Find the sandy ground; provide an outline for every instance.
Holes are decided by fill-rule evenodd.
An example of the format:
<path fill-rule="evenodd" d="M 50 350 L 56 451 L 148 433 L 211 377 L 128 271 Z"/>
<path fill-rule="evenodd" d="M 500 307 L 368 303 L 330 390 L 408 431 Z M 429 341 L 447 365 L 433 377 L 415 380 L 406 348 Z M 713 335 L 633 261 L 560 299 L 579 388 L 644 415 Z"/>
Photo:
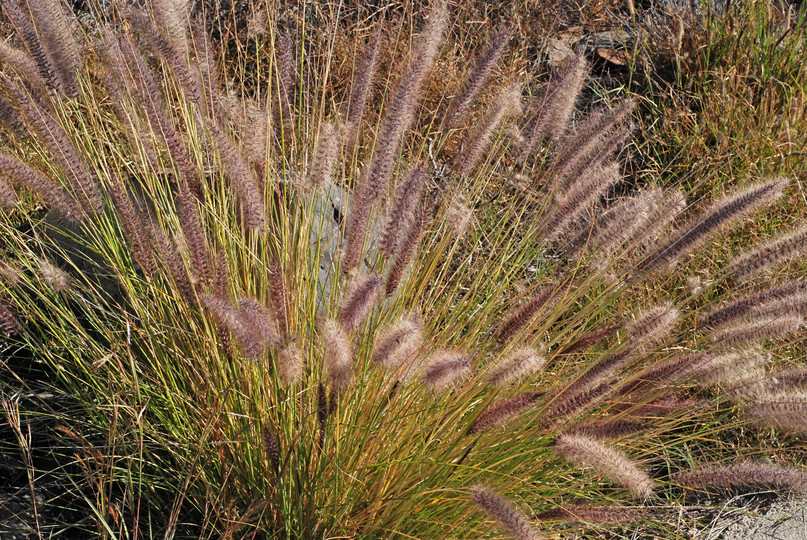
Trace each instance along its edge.
<path fill-rule="evenodd" d="M 807 498 L 790 498 L 777 501 L 762 511 L 756 512 L 741 512 L 734 509 L 731 516 L 725 516 L 724 526 L 714 528 L 708 538 L 730 540 L 807 540 Z"/>

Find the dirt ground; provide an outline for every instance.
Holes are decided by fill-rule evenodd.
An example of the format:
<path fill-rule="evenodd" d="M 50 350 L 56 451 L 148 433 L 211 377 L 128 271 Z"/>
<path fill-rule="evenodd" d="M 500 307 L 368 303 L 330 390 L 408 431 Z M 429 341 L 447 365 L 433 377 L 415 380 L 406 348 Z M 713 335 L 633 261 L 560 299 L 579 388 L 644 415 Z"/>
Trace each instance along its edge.
<path fill-rule="evenodd" d="M 759 511 L 745 511 L 737 509 L 732 510 L 730 515 L 724 515 L 725 520 L 722 525 L 714 527 L 707 537 L 711 539 L 736 540 L 807 540 L 807 498 L 784 498 Z"/>

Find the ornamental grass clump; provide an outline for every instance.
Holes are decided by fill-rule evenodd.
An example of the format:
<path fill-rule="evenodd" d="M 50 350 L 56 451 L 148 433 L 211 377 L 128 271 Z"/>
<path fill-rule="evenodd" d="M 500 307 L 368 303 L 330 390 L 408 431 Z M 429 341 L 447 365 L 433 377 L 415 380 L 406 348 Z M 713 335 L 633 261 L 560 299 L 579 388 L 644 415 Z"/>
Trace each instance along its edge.
<path fill-rule="evenodd" d="M 719 434 L 738 426 L 804 431 L 786 415 L 803 409 L 803 383 L 756 352 L 754 391 L 740 391 L 721 359 L 753 346 L 774 349 L 801 326 L 801 303 L 779 312 L 751 298 L 802 297 L 800 281 L 734 294 L 735 264 L 698 292 L 683 291 L 674 281 L 691 267 L 683 263 L 718 234 L 771 207 L 792 187 L 785 178 L 736 180 L 746 186 L 687 207 L 678 189 L 625 181 L 622 163 L 635 103 L 627 99 L 580 110 L 590 63 L 574 54 L 545 83 L 507 55 L 514 28 L 502 25 L 442 87 L 434 81 L 463 50 L 451 7 L 439 0 L 409 17 L 391 15 L 360 29 L 319 11 L 294 23 L 267 7 L 265 28 L 247 48 L 215 45 L 203 19 L 186 1 L 160 0 L 151 11 L 120 2 L 91 4 L 92 16 L 77 21 L 59 0 L 7 1 L 2 8 L 15 30 L 0 50 L 3 147 L 0 157 L 3 234 L 0 329 L 25 365 L 45 372 L 54 403 L 36 393 L 45 437 L 54 442 L 55 508 L 90 516 L 67 525 L 111 537 L 481 537 L 505 532 L 519 539 L 638 521 L 646 504 L 669 509 L 697 489 L 770 486 L 801 490 L 804 473 L 794 464 L 723 467 Z M 28 385 L 25 373 L 7 362 L 4 379 Z M 760 269 L 780 260 L 764 253 Z M 664 530 L 662 511 L 652 526 Z"/>

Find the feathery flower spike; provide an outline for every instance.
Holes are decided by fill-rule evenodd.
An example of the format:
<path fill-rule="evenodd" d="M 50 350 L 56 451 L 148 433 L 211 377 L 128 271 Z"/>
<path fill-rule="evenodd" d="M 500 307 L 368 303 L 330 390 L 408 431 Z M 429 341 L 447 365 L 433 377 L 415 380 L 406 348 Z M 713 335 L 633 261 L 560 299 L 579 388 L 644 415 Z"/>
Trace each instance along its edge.
<path fill-rule="evenodd" d="M 539 540 L 543 538 L 529 523 L 525 515 L 508 501 L 484 486 L 477 486 L 471 489 L 473 503 L 482 511 L 497 521 L 517 540 Z"/>

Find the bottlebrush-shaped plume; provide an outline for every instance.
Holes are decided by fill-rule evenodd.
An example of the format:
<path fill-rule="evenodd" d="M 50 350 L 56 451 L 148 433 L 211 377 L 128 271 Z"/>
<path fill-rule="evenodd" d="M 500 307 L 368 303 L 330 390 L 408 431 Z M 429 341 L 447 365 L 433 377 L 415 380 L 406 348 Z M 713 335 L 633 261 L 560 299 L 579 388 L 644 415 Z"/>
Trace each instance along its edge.
<path fill-rule="evenodd" d="M 703 493 L 708 494 L 721 491 L 752 487 L 799 493 L 807 492 L 807 472 L 792 468 L 779 465 L 761 462 L 748 462 L 721 466 L 707 466 L 693 470 L 681 471 L 673 474 L 672 481 L 682 487 L 690 494 Z"/>
<path fill-rule="evenodd" d="M 573 185 L 567 193 L 553 203 L 543 220 L 541 231 L 546 240 L 550 242 L 556 241 L 569 233 L 575 224 L 581 217 L 584 211 L 591 207 L 609 188 L 617 183 L 620 179 L 618 164 L 612 163 L 590 171 Z"/>
<path fill-rule="evenodd" d="M 372 357 L 373 362 L 388 369 L 396 370 L 403 364 L 411 361 L 411 357 L 417 352 L 423 342 L 422 325 L 418 316 L 414 315 L 403 320 L 386 332 L 375 345 Z"/>
<path fill-rule="evenodd" d="M 0 96 L 0 123 L 12 132 L 21 134 L 25 132 L 26 128 L 22 118 L 8 100 Z"/>
<path fill-rule="evenodd" d="M 583 227 L 574 239 L 565 248 L 569 259 L 578 256 L 582 247 L 587 244 L 593 247 L 597 252 L 597 262 L 600 267 L 611 262 L 619 247 L 627 244 L 627 251 L 621 255 L 625 258 L 635 258 L 632 254 L 646 252 L 648 246 L 654 246 L 660 234 L 686 208 L 686 197 L 679 191 L 669 191 L 656 188 L 652 188 L 640 194 L 629 198 L 602 215 L 591 225 Z"/>
<path fill-rule="evenodd" d="M 228 134 L 224 132 L 215 113 L 209 120 L 206 125 L 218 149 L 222 164 L 238 197 L 245 224 L 252 229 L 260 229 L 266 222 L 266 210 L 262 191 L 259 187 L 260 182 L 253 175 L 249 165 Z M 156 29 L 141 11 L 124 5 L 119 8 L 125 17 L 140 34 L 148 37 L 146 43 L 170 65 L 172 71 L 192 100 L 201 103 L 205 103 L 205 96 L 198 73 L 194 76 L 188 68 L 184 56 L 180 55 L 160 31 Z M 172 134 L 173 128 L 164 107 L 156 107 L 152 114 L 163 132 L 172 158 L 176 160 L 181 173 L 193 191 L 201 192 L 198 174 L 187 155 L 187 151 L 182 143 Z M 142 66 L 142 56 L 137 52 L 133 51 L 126 56 L 137 67 L 137 71 L 150 86 L 157 86 L 150 82 L 151 76 L 147 67 Z M 155 89 L 149 89 L 146 96 L 142 96 L 141 103 L 147 104 L 160 93 Z M 126 40 L 122 40 L 122 47 L 125 54 L 127 50 Z"/>
<path fill-rule="evenodd" d="M 27 3 L 29 10 L 24 10 L 17 0 L 8 0 L 3 3 L 3 11 L 30 53 L 30 60 L 24 60 L 17 55 L 15 67 L 27 76 L 29 82 L 40 88 L 45 84 L 68 98 L 76 98 L 79 92 L 76 72 L 81 66 L 81 48 L 71 30 L 71 22 L 58 0 L 44 0 Z M 36 66 L 39 76 L 35 76 L 30 69 L 31 61 Z"/>
<path fill-rule="evenodd" d="M 537 403 L 543 394 L 541 393 L 524 393 L 511 398 L 504 399 L 491 403 L 476 419 L 469 428 L 468 433 L 469 435 L 483 432 L 495 426 L 500 425 L 512 418 L 528 410 Z"/>
<path fill-rule="evenodd" d="M 635 522 L 642 518 L 645 510 L 638 508 L 627 508 L 614 506 L 579 504 L 569 504 L 539 513 L 535 517 L 542 521 L 585 522 L 603 524 Z"/>
<path fill-rule="evenodd" d="M 0 332 L 3 332 L 6 336 L 18 334 L 22 328 L 16 317 L 8 306 L 0 299 Z"/>
<path fill-rule="evenodd" d="M 695 382 L 704 387 L 719 385 L 725 389 L 731 387 L 739 381 L 748 381 L 750 375 L 756 375 L 756 382 L 764 376 L 764 367 L 765 359 L 758 349 L 747 349 L 737 352 L 731 352 L 716 356 L 699 367 L 696 372 Z"/>
<path fill-rule="evenodd" d="M 186 186 L 199 196 L 202 191 L 202 179 L 173 121 L 153 73 L 144 60 L 143 56 L 130 37 L 117 37 L 106 27 L 103 32 L 105 41 L 106 52 L 115 75 L 108 80 L 111 85 L 110 92 L 114 95 L 122 96 L 131 95 L 135 104 L 141 108 L 147 120 L 165 143 L 169 154 Z M 124 103 L 118 103 L 118 111 L 123 115 L 118 118 L 122 123 L 128 124 L 132 115 L 125 112 Z M 154 173 L 163 169 L 154 159 Z M 134 129 L 142 128 L 139 121 Z M 147 146 L 151 142 L 146 138 Z"/>
<path fill-rule="evenodd" d="M 593 155 L 592 150 L 605 139 L 612 135 L 623 124 L 635 107 L 636 103 L 635 99 L 623 99 L 613 109 L 609 110 L 605 107 L 590 113 L 580 121 L 575 129 L 569 133 L 564 145 L 557 149 L 555 159 L 551 173 L 555 175 L 560 173 L 569 161 L 577 156 Z"/>
<path fill-rule="evenodd" d="M 257 359 L 265 353 L 269 345 L 277 344 L 278 338 L 269 310 L 253 299 L 241 299 L 237 306 L 228 300 L 211 294 L 200 295 L 201 303 L 210 310 L 218 324 L 230 331 L 236 338 L 241 349 L 248 358 Z"/>
<path fill-rule="evenodd" d="M 492 75 L 494 69 L 499 62 L 513 34 L 513 28 L 509 26 L 497 32 L 485 54 L 479 57 L 460 91 L 452 100 L 442 121 L 442 129 L 452 129 L 458 127 L 464 120 L 469 112 L 470 107 L 479 92 L 486 86 Z"/>
<path fill-rule="evenodd" d="M 215 254 L 213 279 L 211 288 L 213 294 L 223 298 L 229 297 L 229 283 L 231 278 L 230 271 L 230 265 L 226 253 L 222 250 L 220 250 Z"/>
<path fill-rule="evenodd" d="M 513 311 L 505 320 L 502 324 L 498 332 L 497 338 L 500 343 L 505 343 L 510 340 L 535 317 L 544 311 L 544 307 L 551 308 L 558 293 L 559 292 L 555 284 L 543 285 L 527 302 Z"/>
<path fill-rule="evenodd" d="M 130 23 L 142 42 L 156 55 L 163 59 L 181 87 L 191 101 L 201 105 L 207 102 L 198 71 L 198 64 L 193 60 L 193 70 L 189 69 L 187 56 L 181 53 L 171 42 L 164 32 L 155 26 L 147 15 L 142 11 L 126 4 L 119 4 L 115 7 L 125 19 Z M 210 128 L 218 128 L 220 123 L 217 116 L 218 110 L 209 111 L 212 115 L 208 116 Z M 200 122 L 205 123 L 200 115 L 194 114 Z M 207 110 L 206 106 L 203 110 Z"/>
<path fill-rule="evenodd" d="M 18 0 L 8 0 L 1 5 L 3 12 L 11 23 L 16 33 L 22 40 L 38 70 L 42 80 L 46 81 L 47 86 L 54 89 L 61 90 L 61 83 L 54 68 L 53 62 L 38 35 L 29 17 L 21 7 Z M 29 78 L 36 86 L 40 86 L 37 82 Z M 26 67 L 25 71 L 29 71 Z"/>
<path fill-rule="evenodd" d="M 73 220 L 80 220 L 86 215 L 61 187 L 56 185 L 52 180 L 14 157 L 4 152 L 0 152 L 0 171 L 13 182 L 34 192 L 48 204 L 66 217 Z"/>
<path fill-rule="evenodd" d="M 583 425 L 570 431 L 569 434 L 578 434 L 588 438 L 599 440 L 607 439 L 611 439 L 642 432 L 648 428 L 648 424 L 642 421 L 621 419 L 619 420 L 603 420 Z"/>
<path fill-rule="evenodd" d="M 589 114 L 579 127 L 567 136 L 563 144 L 559 147 L 551 167 L 552 183 L 553 189 L 559 189 L 567 186 L 584 171 L 603 162 L 611 154 L 610 149 L 614 141 L 619 139 L 621 130 L 617 128 L 625 121 L 635 105 L 634 100 L 625 100 L 612 111 L 606 112 L 602 111 Z"/>
<path fill-rule="evenodd" d="M 48 87 L 47 83 L 42 77 L 36 63 L 30 55 L 23 51 L 12 46 L 8 43 L 4 41 L 0 41 L 0 62 L 4 65 L 9 66 L 38 90 L 47 93 Z"/>
<path fill-rule="evenodd" d="M 229 300 L 215 295 L 206 294 L 200 296 L 200 301 L 212 314 L 217 324 L 234 334 L 239 341 L 243 340 L 248 341 L 250 336 L 249 330 L 245 327 L 245 323 L 238 309 Z"/>
<path fill-rule="evenodd" d="M 291 384 L 299 382 L 303 378 L 304 360 L 304 353 L 298 341 L 294 339 L 290 339 L 277 350 L 277 365 L 278 373 L 282 381 L 287 384 Z"/>
<path fill-rule="evenodd" d="M 155 253 L 159 256 L 168 271 L 167 275 L 174 281 L 177 291 L 188 305 L 195 305 L 197 301 L 192 279 L 178 250 L 176 245 L 167 237 L 165 233 L 155 222 L 150 215 L 146 224 L 149 237 L 152 239 Z M 228 302 L 223 295 L 220 300 Z"/>
<path fill-rule="evenodd" d="M 527 348 L 521 348 L 512 352 L 502 361 L 491 370 L 488 376 L 488 380 L 490 384 L 496 387 L 501 387 L 537 372 L 545 365 L 546 361 L 535 349 Z"/>
<path fill-rule="evenodd" d="M 600 474 L 627 488 L 635 495 L 645 498 L 650 498 L 653 494 L 653 482 L 647 473 L 643 471 L 622 454 L 599 442 L 585 436 L 564 434 L 559 436 L 555 444 L 557 451 L 566 459 L 575 464 L 592 468 Z"/>
<path fill-rule="evenodd" d="M 116 214 L 122 225 L 130 246 L 134 261 L 146 275 L 152 279 L 157 279 L 156 265 L 152 249 L 152 241 L 148 234 L 148 230 L 134 206 L 122 182 L 117 177 L 110 182 L 110 191 L 113 197 Z"/>
<path fill-rule="evenodd" d="M 28 89 L 8 80 L 5 84 L 9 87 L 31 125 L 46 143 L 48 149 L 56 159 L 65 173 L 73 191 L 78 197 L 78 202 L 87 213 L 94 213 L 101 212 L 105 204 L 99 188 L 84 164 L 83 159 L 63 128 L 52 115 L 43 102 Z"/>
<path fill-rule="evenodd" d="M 605 379 L 628 366 L 634 359 L 629 349 L 624 349 L 604 356 L 595 364 L 581 373 L 572 376 L 571 383 L 557 394 L 555 407 L 560 406 L 568 401 L 572 402 L 592 392 L 596 393 L 593 397 L 600 397 L 596 389 L 605 390 L 604 383 Z M 577 407 L 563 412 L 567 414 L 575 411 Z M 580 404 L 589 404 L 587 400 Z"/>
<path fill-rule="evenodd" d="M 267 212 L 260 182 L 254 177 L 247 163 L 229 136 L 216 127 L 211 125 L 210 127 L 223 164 L 229 174 L 229 178 L 234 188 L 241 206 L 245 226 L 254 229 L 261 229 L 266 223 Z"/>
<path fill-rule="evenodd" d="M 356 190 L 353 195 L 348 217 L 348 231 L 342 263 L 343 272 L 349 272 L 358 266 L 371 205 L 386 191 L 394 160 L 397 155 L 403 133 L 408 130 L 414 120 L 416 109 L 421 97 L 424 82 L 436 59 L 443 39 L 447 24 L 447 15 L 446 8 L 442 0 L 435 0 L 434 8 L 430 11 L 429 18 L 419 38 L 417 47 L 393 92 L 393 96 L 386 110 L 376 141 L 373 158 L 363 171 Z"/>
<path fill-rule="evenodd" d="M 318 437 L 318 446 L 320 449 L 324 448 L 327 423 L 329 412 L 329 406 L 326 389 L 324 384 L 320 383 L 317 386 L 317 411 Z"/>
<path fill-rule="evenodd" d="M 611 335 L 622 326 L 618 324 L 608 324 L 588 332 L 561 350 L 559 354 L 571 354 L 593 346 L 601 342 Z"/>
<path fill-rule="evenodd" d="M 743 318 L 752 313 L 756 306 L 776 303 L 807 292 L 807 281 L 800 282 L 788 282 L 752 293 L 721 303 L 700 320 L 700 324 L 707 328 L 716 329 Z"/>
<path fill-rule="evenodd" d="M 6 210 L 9 210 L 14 208 L 19 199 L 15 191 L 9 184 L 2 180 L 0 180 L 0 207 Z"/>
<path fill-rule="evenodd" d="M 543 98 L 533 119 L 526 127 L 523 140 L 520 146 L 518 154 L 518 161 L 525 162 L 542 137 L 548 137 L 558 143 L 564 136 L 579 93 L 583 86 L 588 70 L 588 65 L 584 58 L 578 55 L 569 59 L 559 75 L 553 78 L 546 89 Z"/>
<path fill-rule="evenodd" d="M 647 232 L 647 227 L 653 210 L 663 197 L 663 192 L 658 189 L 653 189 L 632 197 L 625 198 L 606 212 L 595 221 L 589 243 L 597 252 L 598 259 L 607 260 L 624 244 Z"/>
<path fill-rule="evenodd" d="M 699 216 L 673 234 L 672 239 L 649 255 L 637 265 L 637 272 L 642 273 L 649 272 L 663 266 L 672 267 L 679 263 L 683 257 L 697 249 L 712 233 L 734 221 L 741 219 L 760 207 L 773 201 L 781 196 L 782 191 L 787 183 L 785 179 L 777 179 L 750 188 L 735 195 L 724 198 Z"/>
<path fill-rule="evenodd" d="M 608 377 L 625 368 L 635 361 L 638 355 L 656 348 L 669 334 L 680 316 L 679 312 L 668 303 L 648 310 L 642 314 L 634 321 L 626 326 L 627 342 L 623 348 L 605 356 L 599 361 L 581 374 L 576 376 L 571 384 L 564 389 L 560 396 L 559 403 L 577 395 L 581 391 L 588 388 L 593 384 L 601 382 Z"/>
<path fill-rule="evenodd" d="M 190 22 L 190 27 L 196 59 L 201 71 L 200 87 L 199 91 L 205 96 L 204 104 L 209 118 L 220 118 L 218 111 L 223 108 L 221 89 L 217 72 L 216 55 L 214 46 L 205 26 L 203 18 L 199 17 Z M 262 110 L 264 117 L 250 126 L 252 130 L 256 130 L 245 144 L 248 150 L 256 145 L 254 140 L 262 138 L 263 142 L 259 158 L 265 157 L 267 145 L 266 131 L 266 111 Z"/>
<path fill-rule="evenodd" d="M 643 399 L 644 403 L 637 407 L 631 403 L 630 415 L 635 418 L 654 419 L 662 419 L 674 415 L 679 415 L 683 414 L 694 415 L 700 411 L 707 402 L 696 398 L 692 399 L 683 399 L 677 396 L 673 390 L 669 392 L 649 401 Z M 618 410 L 622 410 L 622 407 L 614 407 Z"/>
<path fill-rule="evenodd" d="M 274 111 L 273 121 L 276 138 L 281 148 L 289 148 L 294 136 L 295 122 L 294 109 L 295 93 L 298 77 L 296 61 L 295 41 L 290 34 L 282 33 L 277 36 L 277 41 L 275 45 L 278 92 L 277 93 L 277 101 L 274 105 Z"/>
<path fill-rule="evenodd" d="M 119 64 L 120 69 L 107 68 L 102 75 L 103 85 L 109 93 L 109 103 L 116 118 L 120 120 L 121 126 L 125 132 L 126 138 L 131 145 L 134 152 L 141 152 L 145 156 L 146 162 L 142 165 L 145 171 L 160 171 L 162 167 L 157 157 L 157 153 L 155 142 L 151 136 L 141 137 L 140 133 L 148 133 L 143 122 L 136 114 L 130 114 L 130 109 L 126 105 L 129 101 L 128 95 L 125 97 L 121 90 L 124 75 L 118 75 L 119 71 L 123 71 L 123 64 Z M 109 47 L 106 53 L 110 53 Z"/>
<path fill-rule="evenodd" d="M 473 504 L 489 516 L 494 519 L 503 527 L 517 540 L 539 540 L 543 537 L 532 527 L 524 514 L 507 500 L 484 486 L 477 486 L 471 489 Z"/>
<path fill-rule="evenodd" d="M 749 405 L 746 411 L 746 417 L 756 425 L 771 427 L 798 434 L 807 434 L 807 393 L 784 391 L 776 394 L 759 396 Z"/>
<path fill-rule="evenodd" d="M 613 390 L 616 383 L 614 380 L 602 380 L 604 377 L 601 372 L 589 377 L 588 376 L 593 370 L 579 377 L 575 377 L 567 387 L 554 395 L 548 408 L 546 415 L 548 425 L 553 426 L 578 416 L 599 403 Z"/>
<path fill-rule="evenodd" d="M 746 279 L 763 270 L 794 256 L 807 249 L 807 227 L 803 227 L 785 236 L 773 240 L 746 253 L 742 253 L 733 259 L 726 267 L 725 272 L 737 279 Z"/>
<path fill-rule="evenodd" d="M 477 169 L 483 155 L 488 148 L 497 129 L 508 118 L 521 113 L 521 94 L 520 85 L 515 84 L 505 89 L 481 121 L 470 135 L 465 143 L 464 148 L 455 158 L 455 166 L 460 176 L 466 178 L 472 175 Z"/>
<path fill-rule="evenodd" d="M 245 155 L 252 166 L 258 179 L 266 178 L 265 164 L 270 138 L 269 114 L 266 102 L 267 98 L 250 97 L 240 98 L 231 95 L 221 99 L 221 103 L 230 102 L 229 108 L 231 117 Z"/>
<path fill-rule="evenodd" d="M 566 252 L 571 252 L 570 260 L 580 255 L 580 249 L 587 245 L 595 254 L 595 263 L 598 268 L 605 268 L 613 262 L 613 255 L 625 242 L 635 239 L 639 233 L 643 233 L 648 217 L 647 208 L 640 207 L 635 200 L 630 199 L 622 201 L 602 215 L 591 225 L 584 225 L 568 248 L 561 246 Z"/>
<path fill-rule="evenodd" d="M 780 337 L 796 332 L 803 326 L 803 318 L 799 316 L 788 315 L 786 316 L 775 316 L 756 319 L 746 323 L 731 325 L 711 334 L 711 340 L 716 345 L 724 347 L 734 347 L 756 343 L 769 339 Z"/>
<path fill-rule="evenodd" d="M 72 12 L 66 12 L 60 0 L 36 0 L 27 2 L 29 8 L 41 42 L 47 51 L 59 83 L 59 89 L 67 98 L 76 98 L 79 93 L 77 74 L 81 67 L 82 57 L 82 50 L 72 31 Z"/>
<path fill-rule="evenodd" d="M 618 391 L 619 395 L 641 394 L 649 392 L 655 389 L 674 386 L 678 382 L 685 380 L 691 377 L 704 367 L 707 363 L 711 362 L 714 356 L 712 352 L 697 352 L 675 357 L 646 371 L 634 379 L 625 383 Z"/>
<path fill-rule="evenodd" d="M 735 378 L 725 381 L 720 384 L 720 389 L 724 397 L 729 399 L 738 404 L 750 401 L 765 393 L 765 388 L 761 386 L 767 374 L 766 367 L 762 364 L 756 364 L 739 372 Z"/>
<path fill-rule="evenodd" d="M 278 438 L 274 430 L 269 425 L 264 425 L 261 432 L 264 450 L 275 474 L 279 473 L 280 469 L 280 447 Z"/>
<path fill-rule="evenodd" d="M 194 270 L 202 284 L 209 284 L 212 280 L 212 261 L 203 225 L 202 225 L 195 200 L 189 189 L 181 189 L 177 203 L 180 222 L 191 256 L 194 266 Z"/>
<path fill-rule="evenodd" d="M 346 275 L 353 275 L 360 263 L 361 255 L 367 229 L 367 224 L 374 199 L 371 193 L 357 188 L 350 196 L 349 210 L 347 220 L 347 229 L 344 238 L 344 250 L 341 265 L 342 272 Z"/>
<path fill-rule="evenodd" d="M 600 145 L 596 147 L 592 155 L 581 157 L 579 163 L 574 163 L 575 168 L 568 172 L 563 171 L 564 177 L 557 173 L 550 178 L 553 193 L 558 191 L 563 187 L 569 187 L 579 178 L 588 176 L 594 171 L 607 166 L 610 162 L 614 161 L 633 135 L 635 128 L 634 124 L 630 123 L 615 131 L 612 135 L 604 139 Z"/>
<path fill-rule="evenodd" d="M 757 385 L 759 392 L 767 394 L 768 396 L 779 393 L 780 394 L 790 390 L 807 390 L 807 369 L 801 368 L 773 373 L 768 377 Z"/>
<path fill-rule="evenodd" d="M 155 17 L 159 26 L 163 28 L 172 46 L 176 49 L 177 53 L 183 56 L 187 54 L 188 44 L 188 31 L 189 9 L 188 0 L 154 0 L 152 5 Z"/>
<path fill-rule="evenodd" d="M 341 307 L 339 314 L 339 319 L 343 327 L 348 331 L 354 331 L 358 329 L 360 324 L 365 320 L 371 309 L 377 297 L 381 287 L 381 279 L 377 274 L 372 274 L 360 280 L 356 283 L 350 295 L 347 296 Z"/>
<path fill-rule="evenodd" d="M 8 287 L 13 289 L 19 287 L 23 284 L 23 277 L 20 268 L 17 264 L 10 264 L 0 261 L 0 283 L 4 283 Z"/>
<path fill-rule="evenodd" d="M 630 101 L 590 115 L 573 111 L 587 68 L 583 57 L 573 57 L 538 100 L 541 107 L 513 145 L 499 132 L 520 92 L 488 95 L 489 112 L 474 103 L 500 64 L 512 27 L 499 34 L 472 71 L 459 64 L 448 71 L 471 74 L 449 107 L 444 81 L 429 82 L 445 34 L 453 37 L 450 62 L 464 62 L 478 24 L 447 33 L 446 12 L 471 13 L 438 0 L 413 41 L 408 32 L 424 9 L 393 10 L 385 15 L 331 21 L 328 9 L 279 11 L 260 1 L 265 33 L 245 43 L 219 19 L 215 41 L 203 27 L 208 16 L 189 21 L 187 0 L 156 0 L 141 10 L 121 1 L 109 12 L 92 2 L 79 22 L 82 37 L 99 53 L 81 67 L 77 98 L 66 100 L 46 36 L 35 35 L 51 21 L 32 20 L 22 0 L 8 0 L 2 7 L 19 31 L 0 47 L 0 121 L 13 128 L 0 176 L 15 188 L 34 188 L 52 212 L 72 202 L 77 225 L 30 211 L 24 198 L 8 216 L 3 256 L 21 269 L 17 286 L 4 281 L 0 333 L 21 330 L 10 317 L 25 315 L 26 349 L 65 377 L 56 377 L 93 411 L 111 400 L 143 415 L 139 430 L 113 431 L 106 415 L 79 415 L 93 434 L 118 433 L 108 448 L 137 448 L 143 438 L 152 442 L 132 464 L 171 494 L 179 490 L 189 503 L 171 513 L 171 498 L 143 489 L 108 501 L 125 520 L 137 517 L 136 501 L 193 534 L 196 508 L 222 508 L 201 526 L 217 534 L 252 529 L 267 537 L 404 535 L 477 537 L 500 532 L 535 538 L 527 518 L 488 488 L 477 487 L 468 498 L 505 529 L 461 519 L 472 509 L 451 493 L 495 477 L 511 479 L 520 496 L 543 509 L 568 494 L 628 499 L 625 488 L 612 497 L 599 485 L 588 491 L 556 451 L 649 498 L 654 482 L 628 455 L 644 456 L 661 482 L 668 482 L 683 443 L 696 454 L 720 453 L 720 429 L 744 427 L 805 433 L 807 375 L 796 373 L 763 378 L 763 361 L 725 364 L 723 345 L 703 347 L 704 333 L 691 324 L 711 297 L 725 316 L 711 334 L 754 319 L 803 314 L 807 289 L 801 283 L 775 287 L 721 305 L 732 276 L 714 273 L 704 299 L 678 286 L 690 277 L 683 274 L 645 284 L 628 281 L 637 258 L 656 253 L 648 272 L 686 254 L 724 225 L 774 197 L 781 186 L 761 186 L 721 201 L 660 243 L 685 201 L 682 194 L 643 187 L 651 171 L 623 184 L 618 154 L 632 133 Z M 629 520 L 624 511 L 572 502 L 543 518 L 613 522 Z M 36 265 L 37 253 L 59 260 L 73 290 L 54 295 Z M 115 202 L 102 214 L 85 201 L 81 166 Z M 118 376 L 112 386 L 101 375 L 118 364 L 111 346 L 140 367 L 137 381 Z M 643 296 L 676 301 L 647 310 L 626 326 L 624 308 Z M 186 482 L 187 454 L 204 425 L 197 482 Z M 47 163 L 51 185 L 18 170 L 23 149 L 33 163 Z M 352 45 L 371 36 L 346 92 Z M 527 296 L 508 303 L 498 292 L 514 290 L 522 279 L 534 279 Z M 410 50 L 382 76 L 376 76 L 380 58 Z M 471 377 L 476 357 L 503 361 Z M 545 336 L 551 369 L 538 351 L 526 347 Z M 40 14 L 66 0 L 29 0 Z M 450 170 L 444 169 L 462 134 L 468 135 Z M 374 80 L 386 80 L 384 95 L 370 99 Z M 334 187 L 325 198 L 302 185 Z M 162 377 L 154 365 L 170 366 L 176 376 Z M 472 110 L 479 124 L 460 133 Z M 7 206 L 17 193 L 0 183 Z M 412 260 L 423 262 L 402 287 Z M 428 320 L 401 316 L 417 308 Z M 717 388 L 687 398 L 707 382 Z M 377 305 L 383 279 L 389 297 Z M 344 32 L 366 28 L 359 41 Z M 179 415 L 160 410 L 180 403 Z M 439 351 L 445 343 L 469 349 Z M 103 15 L 95 28 L 90 12 Z"/>
<path fill-rule="evenodd" d="M 320 188 L 326 185 L 330 180 L 333 168 L 339 153 L 339 135 L 333 122 L 327 122 L 321 129 L 314 160 L 310 168 L 305 177 L 304 185 L 306 190 Z"/>
<path fill-rule="evenodd" d="M 442 217 L 442 221 L 447 225 L 455 237 L 460 238 L 466 233 L 473 220 L 473 211 L 468 205 L 466 196 L 461 194 L 456 194 L 450 201 Z"/>
<path fill-rule="evenodd" d="M 242 320 L 246 329 L 252 334 L 251 338 L 263 353 L 268 346 L 276 347 L 280 342 L 280 337 L 274 319 L 272 312 L 268 307 L 254 299 L 250 298 L 239 299 L 238 306 Z"/>
<path fill-rule="evenodd" d="M 271 302 L 281 335 L 285 336 L 289 330 L 287 313 L 288 307 L 285 281 L 282 267 L 277 257 L 272 257 L 269 263 L 268 274 Z"/>
<path fill-rule="evenodd" d="M 393 159 L 397 155 L 403 133 L 408 130 L 414 120 L 416 109 L 422 95 L 424 83 L 438 55 L 447 26 L 447 16 L 446 7 L 442 0 L 435 0 L 422 32 L 417 41 L 417 47 L 395 88 L 380 129 L 373 158 L 368 168 L 362 176 L 362 184 L 359 189 L 363 189 L 370 195 L 369 199 L 374 200 L 385 192 L 393 164 Z"/>
<path fill-rule="evenodd" d="M 380 24 L 366 45 L 355 74 L 350 95 L 343 134 L 346 150 L 352 151 L 370 93 L 377 69 L 379 56 L 382 46 L 382 27 Z"/>
<path fill-rule="evenodd" d="M 395 293 L 402 281 L 418 250 L 425 226 L 425 218 L 422 214 L 414 218 L 406 232 L 398 251 L 395 256 L 387 277 L 385 288 L 386 295 L 391 296 Z"/>
<path fill-rule="evenodd" d="M 379 248 L 381 252 L 388 256 L 396 252 L 402 235 L 407 224 L 410 224 L 418 209 L 418 204 L 425 185 L 426 175 L 426 165 L 422 161 L 411 167 L 404 181 L 398 188 L 388 216 L 387 223 L 382 234 Z"/>
<path fill-rule="evenodd" d="M 424 373 L 424 382 L 427 387 L 433 390 L 441 390 L 453 385 L 470 374 L 471 370 L 470 360 L 465 353 L 453 351 L 443 351 L 435 354 L 430 358 Z"/>
<path fill-rule="evenodd" d="M 679 190 L 665 190 L 661 198 L 657 202 L 650 212 L 645 229 L 642 234 L 636 239 L 638 248 L 647 249 L 647 247 L 654 248 L 658 238 L 662 236 L 665 231 L 678 217 L 687 207 L 687 200 L 685 195 Z"/>
<path fill-rule="evenodd" d="M 680 313 L 669 303 L 664 304 L 650 309 L 642 313 L 632 322 L 626 325 L 625 330 L 629 337 L 629 346 L 632 350 L 639 351 L 654 349 L 667 338 L 680 317 Z"/>
<path fill-rule="evenodd" d="M 324 323 L 322 334 L 322 342 L 326 376 L 335 395 L 341 395 L 348 388 L 353 370 L 353 347 L 347 333 L 337 321 L 329 320 Z"/>
<path fill-rule="evenodd" d="M 807 293 L 802 292 L 774 301 L 770 301 L 754 306 L 750 313 L 755 317 L 761 318 L 766 317 L 793 316 L 803 316 L 807 315 Z"/>

